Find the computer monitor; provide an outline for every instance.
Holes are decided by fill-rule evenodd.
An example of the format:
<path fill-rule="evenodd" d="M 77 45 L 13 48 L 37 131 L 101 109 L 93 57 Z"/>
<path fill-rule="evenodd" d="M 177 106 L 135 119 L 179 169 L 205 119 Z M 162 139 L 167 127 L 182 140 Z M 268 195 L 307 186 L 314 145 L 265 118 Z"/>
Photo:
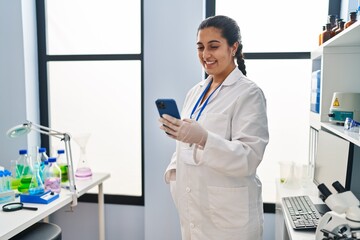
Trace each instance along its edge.
<path fill-rule="evenodd" d="M 313 182 L 317 185 L 324 183 L 333 194 L 337 192 L 332 186 L 332 182 L 338 181 L 344 186 L 346 190 L 350 190 L 351 186 L 351 182 L 353 165 L 353 151 L 354 145 L 348 141 L 338 136 L 323 130 L 319 130 L 318 135 L 316 155 L 315 156 L 314 173 Z"/>

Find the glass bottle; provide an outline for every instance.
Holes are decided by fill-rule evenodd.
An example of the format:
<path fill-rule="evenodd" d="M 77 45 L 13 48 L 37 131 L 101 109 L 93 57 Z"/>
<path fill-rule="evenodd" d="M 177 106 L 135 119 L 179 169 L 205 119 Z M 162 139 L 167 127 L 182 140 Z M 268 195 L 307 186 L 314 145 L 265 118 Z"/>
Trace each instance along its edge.
<path fill-rule="evenodd" d="M 332 31 L 335 32 L 336 32 L 336 29 L 337 31 L 340 27 L 340 22 L 343 20 L 339 18 L 336 18 L 336 22 L 335 27 L 332 28 Z"/>
<path fill-rule="evenodd" d="M 334 29 L 332 28 L 336 27 L 336 19 L 335 15 L 328 15 L 328 23 L 332 24 L 331 25 L 330 29 Z"/>
<path fill-rule="evenodd" d="M 43 174 L 44 169 L 45 161 L 47 161 L 48 157 L 46 153 L 46 148 L 40 148 L 38 149 L 37 162 L 40 164 L 39 173 L 41 177 Z M 43 180 L 44 182 L 44 179 Z"/>
<path fill-rule="evenodd" d="M 40 175 L 43 183 L 45 183 L 47 171 L 48 171 L 49 165 L 48 160 L 45 160 L 44 163 L 44 167 L 42 172 L 40 172 Z"/>
<path fill-rule="evenodd" d="M 60 149 L 56 152 L 58 153 L 57 158 L 57 163 L 60 168 L 61 172 L 61 181 L 62 185 L 67 185 L 69 179 L 68 178 L 68 165 L 65 156 L 65 151 L 62 149 Z"/>
<path fill-rule="evenodd" d="M 44 193 L 44 185 L 40 175 L 40 164 L 36 162 L 33 165 L 33 173 L 31 181 L 29 186 L 29 190 L 28 191 L 30 195 L 33 195 L 40 194 Z"/>
<path fill-rule="evenodd" d="M 335 35 L 336 35 L 343 31 L 344 29 L 345 22 L 343 21 L 341 21 L 338 29 L 335 31 Z"/>
<path fill-rule="evenodd" d="M 357 21 L 357 12 L 350 12 L 350 19 L 349 21 L 345 23 L 345 29 L 347 28 Z"/>
<path fill-rule="evenodd" d="M 56 158 L 55 157 L 51 157 L 49 158 L 48 159 L 48 163 L 49 165 L 47 170 L 45 173 L 45 190 L 48 191 L 50 190 L 51 192 L 60 193 L 61 189 L 61 171 L 59 167 L 56 162 Z"/>
<path fill-rule="evenodd" d="M 331 30 L 331 24 L 329 23 L 326 24 L 326 29 L 322 34 L 322 43 L 324 43 L 336 34 Z"/>
<path fill-rule="evenodd" d="M 20 183 L 18 187 L 18 191 L 22 193 L 27 193 L 29 188 L 29 187 L 32 177 L 31 161 L 30 157 L 27 153 L 27 152 L 28 151 L 23 149 L 19 151 L 20 156 L 18 162 L 18 168 L 21 173 L 20 179 Z"/>
<path fill-rule="evenodd" d="M 19 171 L 18 164 L 18 160 L 11 160 L 11 169 L 10 167 L 11 175 L 11 189 L 15 191 L 18 191 L 18 188 L 20 184 L 21 172 Z"/>
<path fill-rule="evenodd" d="M 326 30 L 326 26 L 322 26 L 322 31 L 319 35 L 318 39 L 319 43 L 318 42 L 319 46 L 323 43 L 322 39 L 322 35 L 325 30 Z"/>

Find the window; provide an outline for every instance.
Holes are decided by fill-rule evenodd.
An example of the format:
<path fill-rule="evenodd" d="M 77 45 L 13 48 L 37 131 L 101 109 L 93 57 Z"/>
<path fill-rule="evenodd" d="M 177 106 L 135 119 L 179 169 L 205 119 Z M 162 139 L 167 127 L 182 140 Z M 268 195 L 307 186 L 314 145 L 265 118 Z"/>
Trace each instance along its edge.
<path fill-rule="evenodd" d="M 86 143 L 86 163 L 95 172 L 107 172 L 111 173 L 111 178 L 104 183 L 105 201 L 111 203 L 142 205 L 144 201 L 143 190 L 143 162 L 142 131 L 143 126 L 142 113 L 143 58 L 142 49 L 142 0 L 135 1 L 117 0 L 96 0 L 92 1 L 82 0 L 42 0 L 37 2 L 39 51 L 40 106 L 41 124 L 63 132 L 68 132 L 72 138 L 71 142 L 74 165 L 76 170 L 81 152 L 78 142 L 81 136 L 88 133 L 91 135 Z M 51 150 L 49 155 L 54 155 L 55 151 L 63 146 L 59 143 L 42 136 L 41 144 Z M 94 194 L 88 194 L 81 200 L 92 201 L 96 198 Z"/>

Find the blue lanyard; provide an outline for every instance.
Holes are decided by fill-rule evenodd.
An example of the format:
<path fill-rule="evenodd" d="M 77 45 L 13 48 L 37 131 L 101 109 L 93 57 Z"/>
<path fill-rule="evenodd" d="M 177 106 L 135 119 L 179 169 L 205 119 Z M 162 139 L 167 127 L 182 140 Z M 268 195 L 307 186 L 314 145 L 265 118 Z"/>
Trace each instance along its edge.
<path fill-rule="evenodd" d="M 190 118 L 192 118 L 192 116 L 199 105 L 202 99 L 210 87 L 212 83 L 212 80 L 211 80 L 199 98 L 196 103 L 191 113 Z M 221 83 L 209 96 L 205 101 L 202 107 L 201 108 L 199 113 L 196 118 L 196 122 L 199 119 L 203 111 L 207 105 L 209 100 L 213 94 L 221 85 Z"/>

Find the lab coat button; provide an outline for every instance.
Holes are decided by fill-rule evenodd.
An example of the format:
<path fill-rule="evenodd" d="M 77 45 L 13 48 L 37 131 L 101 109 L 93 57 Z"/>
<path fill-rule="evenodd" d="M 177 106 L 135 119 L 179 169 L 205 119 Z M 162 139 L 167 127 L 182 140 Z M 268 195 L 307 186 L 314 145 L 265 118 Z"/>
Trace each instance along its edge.
<path fill-rule="evenodd" d="M 188 187 L 186 187 L 186 192 L 190 193 L 189 192 L 192 190 Z"/>
<path fill-rule="evenodd" d="M 192 223 L 190 223 L 190 227 L 193 228 L 196 226 Z"/>

